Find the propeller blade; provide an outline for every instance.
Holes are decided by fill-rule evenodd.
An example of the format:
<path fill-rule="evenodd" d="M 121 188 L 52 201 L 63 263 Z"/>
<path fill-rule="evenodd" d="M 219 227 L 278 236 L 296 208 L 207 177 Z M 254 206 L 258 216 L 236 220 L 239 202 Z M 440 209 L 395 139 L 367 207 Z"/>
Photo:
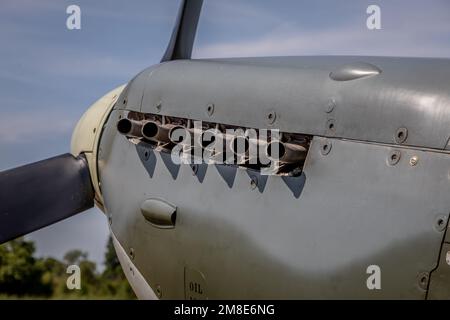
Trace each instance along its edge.
<path fill-rule="evenodd" d="M 204 0 L 182 0 L 182 1 L 175 25 L 169 44 L 161 62 L 184 59 L 190 59 L 192 52 L 194 42 L 197 28 L 203 1 Z"/>
<path fill-rule="evenodd" d="M 66 154 L 6 171 L 0 172 L 0 244 L 39 229 L 57 222 L 93 207 L 94 203 L 94 193 L 90 178 L 88 163 L 83 156 L 76 158 L 69 154 Z"/>

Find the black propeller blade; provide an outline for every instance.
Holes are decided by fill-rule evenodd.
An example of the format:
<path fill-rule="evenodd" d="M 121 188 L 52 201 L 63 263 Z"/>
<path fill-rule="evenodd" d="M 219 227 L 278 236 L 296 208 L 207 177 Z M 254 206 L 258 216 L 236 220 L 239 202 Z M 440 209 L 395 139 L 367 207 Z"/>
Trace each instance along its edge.
<path fill-rule="evenodd" d="M 169 44 L 161 62 L 183 59 L 190 59 L 191 57 L 195 37 L 199 19 L 202 6 L 204 0 L 182 0 L 182 1 L 175 25 Z"/>
<path fill-rule="evenodd" d="M 93 207 L 94 203 L 94 193 L 90 178 L 88 164 L 83 155 L 75 159 L 71 154 L 67 154 L 6 171 L 0 173 L 0 244 L 52 224 Z"/>

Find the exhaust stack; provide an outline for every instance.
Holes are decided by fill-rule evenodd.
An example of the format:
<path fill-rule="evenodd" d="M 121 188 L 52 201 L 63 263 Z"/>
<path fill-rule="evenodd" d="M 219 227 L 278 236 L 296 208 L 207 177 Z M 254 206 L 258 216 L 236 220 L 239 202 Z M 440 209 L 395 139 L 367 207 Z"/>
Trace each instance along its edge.
<path fill-rule="evenodd" d="M 117 129 L 119 133 L 128 137 L 140 138 L 141 134 L 142 122 L 125 118 L 123 118 L 117 122 Z"/>
<path fill-rule="evenodd" d="M 305 160 L 307 154 L 307 150 L 304 146 L 289 143 L 285 143 L 278 141 L 273 141 L 267 145 L 266 152 L 268 157 L 272 159 L 280 161 L 282 163 L 286 163 L 290 164 L 300 162 Z"/>
<path fill-rule="evenodd" d="M 167 143 L 171 143 L 171 134 L 175 129 L 184 128 L 178 125 L 168 124 L 162 125 L 156 122 L 152 121 L 148 121 L 143 124 L 141 132 L 142 136 L 146 139 L 155 142 Z"/>

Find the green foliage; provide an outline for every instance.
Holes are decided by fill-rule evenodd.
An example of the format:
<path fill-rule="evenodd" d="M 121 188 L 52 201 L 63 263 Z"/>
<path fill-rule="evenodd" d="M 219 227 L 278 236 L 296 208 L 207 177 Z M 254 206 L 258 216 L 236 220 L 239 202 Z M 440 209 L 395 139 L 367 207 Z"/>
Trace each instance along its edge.
<path fill-rule="evenodd" d="M 102 274 L 102 280 L 105 284 L 104 289 L 108 294 L 122 298 L 135 298 L 135 295 L 128 283 L 125 277 L 115 251 L 113 243 L 111 236 L 108 241 L 106 250 L 105 255 L 105 268 Z"/>
<path fill-rule="evenodd" d="M 19 296 L 26 295 L 36 295 L 49 296 L 51 293 L 51 283 L 42 280 L 45 272 L 44 264 L 40 260 L 36 260 L 33 256 L 35 251 L 35 247 L 33 243 L 22 239 L 17 239 L 0 246 L 0 292 Z"/>
<path fill-rule="evenodd" d="M 67 265 L 79 264 L 82 261 L 87 259 L 88 255 L 80 250 L 75 249 L 77 250 L 72 250 L 66 253 L 63 258 Z"/>
<path fill-rule="evenodd" d="M 95 263 L 88 259 L 88 254 L 79 250 L 72 250 L 66 253 L 62 262 L 53 258 L 34 258 L 35 247 L 33 242 L 22 239 L 17 239 L 0 246 L 0 298 L 31 298 L 74 299 L 134 299 L 135 297 L 123 273 L 115 252 L 111 237 L 107 244 L 105 256 L 105 270 L 99 274 Z M 69 276 L 66 272 L 68 265 L 78 265 L 81 272 L 81 290 L 68 290 L 66 283 Z"/>

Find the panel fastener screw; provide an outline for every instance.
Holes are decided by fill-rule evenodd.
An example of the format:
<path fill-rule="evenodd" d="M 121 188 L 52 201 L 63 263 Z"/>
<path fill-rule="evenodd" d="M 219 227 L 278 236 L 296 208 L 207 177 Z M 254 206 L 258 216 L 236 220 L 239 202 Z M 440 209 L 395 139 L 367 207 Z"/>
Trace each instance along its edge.
<path fill-rule="evenodd" d="M 330 113 L 335 109 L 336 105 L 336 101 L 334 99 L 330 99 L 327 104 L 326 107 L 325 111 L 326 113 Z"/>
<path fill-rule="evenodd" d="M 327 122 L 327 128 L 328 132 L 333 133 L 334 133 L 336 129 L 335 120 L 333 119 L 329 119 Z"/>
<path fill-rule="evenodd" d="M 275 111 L 272 111 L 268 113 L 266 117 L 267 119 L 268 124 L 273 124 L 276 120 L 276 118 L 277 116 Z"/>
<path fill-rule="evenodd" d="M 162 107 L 162 103 L 160 100 L 156 105 L 156 111 L 159 113 L 161 111 Z"/>
<path fill-rule="evenodd" d="M 400 144 L 404 143 L 407 139 L 408 135 L 408 130 L 405 128 L 399 128 L 396 133 L 395 136 L 395 141 Z"/>
<path fill-rule="evenodd" d="M 417 156 L 413 156 L 410 160 L 410 162 L 409 162 L 411 166 L 416 166 L 418 164 L 418 160 L 419 160 Z"/>
<path fill-rule="evenodd" d="M 214 104 L 210 103 L 212 104 L 208 104 L 206 109 L 208 116 L 212 116 L 214 114 L 214 110 L 215 108 Z"/>
<path fill-rule="evenodd" d="M 329 154 L 332 148 L 332 143 L 330 141 L 326 140 L 325 140 L 321 143 L 320 150 L 322 155 L 324 155 L 324 156 Z"/>
<path fill-rule="evenodd" d="M 418 277 L 418 281 L 419 287 L 423 290 L 427 290 L 429 279 L 429 277 L 428 273 L 424 272 L 422 273 L 420 273 Z"/>
<path fill-rule="evenodd" d="M 251 177 L 251 183 L 250 181 L 251 188 L 252 190 L 256 189 L 258 185 L 258 181 L 256 177 Z"/>
<path fill-rule="evenodd" d="M 390 153 L 387 160 L 389 165 L 393 166 L 397 164 L 400 160 L 401 156 L 401 152 L 397 150 L 395 150 L 391 152 Z"/>
<path fill-rule="evenodd" d="M 447 217 L 443 215 L 439 216 L 438 216 L 435 222 L 435 228 L 438 232 L 442 232 L 445 231 L 447 224 Z"/>
<path fill-rule="evenodd" d="M 156 289 L 156 293 L 159 299 L 160 298 L 162 297 L 162 290 L 160 285 L 157 285 Z"/>

